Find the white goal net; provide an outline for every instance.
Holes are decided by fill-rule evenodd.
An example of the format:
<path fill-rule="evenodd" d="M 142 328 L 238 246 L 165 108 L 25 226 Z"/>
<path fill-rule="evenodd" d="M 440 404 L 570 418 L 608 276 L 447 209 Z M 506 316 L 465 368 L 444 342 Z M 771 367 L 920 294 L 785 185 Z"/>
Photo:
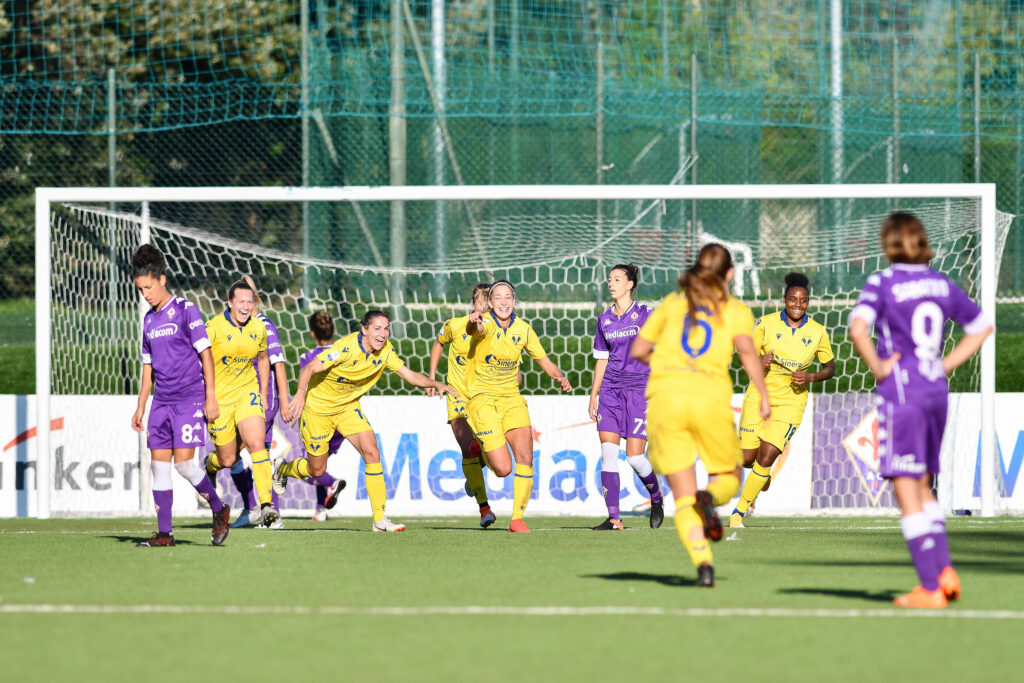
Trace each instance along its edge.
<path fill-rule="evenodd" d="M 51 190 L 45 201 L 45 242 L 49 247 L 39 324 L 45 332 L 40 400 L 64 410 L 95 410 L 91 397 L 138 394 L 140 299 L 129 277 L 131 253 L 143 242 L 153 242 L 168 258 L 170 290 L 195 302 L 207 318 L 223 310 L 228 286 L 246 273 L 256 279 L 266 314 L 276 323 L 290 362 L 311 346 L 306 320 L 312 310 L 329 310 L 340 334 L 354 330 L 361 315 L 370 308 L 387 308 L 395 317 L 393 342 L 412 369 L 426 371 L 433 338 L 442 320 L 467 311 L 471 286 L 501 277 L 516 283 L 521 313 L 542 337 L 549 353 L 583 395 L 590 390 L 594 320 L 607 305 L 606 275 L 616 263 L 637 263 L 641 279 L 637 298 L 653 304 L 675 288 L 677 278 L 703 242 L 720 241 L 731 249 L 738 265 L 734 291 L 760 315 L 780 310 L 784 274 L 796 270 L 811 280 L 811 316 L 829 328 L 836 357 L 836 378 L 815 386 L 811 406 L 800 429 L 810 440 L 810 510 L 827 513 L 866 512 L 893 507 L 891 492 L 878 477 L 871 376 L 856 358 L 846 333 L 847 316 L 867 275 L 886 266 L 877 235 L 883 215 L 897 207 L 920 215 L 936 253 L 932 266 L 950 275 L 994 317 L 994 283 L 1011 216 L 994 211 L 991 186 L 931 186 L 681 187 L 407 188 Z M 946 508 L 1006 510 L 997 467 L 987 460 L 986 413 L 982 396 L 985 362 L 992 364 L 992 343 L 951 377 L 952 401 L 940 493 Z M 38 511 L 60 513 L 68 481 L 58 477 L 67 460 L 40 465 L 41 481 L 55 484 Z M 555 393 L 536 365 L 523 365 L 525 394 Z M 386 372 L 379 391 L 391 395 L 413 394 L 414 390 Z M 40 428 L 52 453 L 70 433 Z M 133 476 L 130 463 L 112 466 L 113 478 Z M 747 379 L 735 363 L 735 392 L 743 392 Z M 88 446 L 102 452 L 102 434 Z M 40 417 L 57 409 L 40 406 Z"/>

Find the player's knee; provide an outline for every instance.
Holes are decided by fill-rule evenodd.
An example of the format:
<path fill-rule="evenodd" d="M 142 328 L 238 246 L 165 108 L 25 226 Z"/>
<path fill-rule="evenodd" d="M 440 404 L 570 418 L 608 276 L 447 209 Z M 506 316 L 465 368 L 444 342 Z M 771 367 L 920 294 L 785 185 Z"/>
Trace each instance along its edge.
<path fill-rule="evenodd" d="M 307 467 L 311 477 L 318 477 L 322 475 L 326 472 L 326 458 L 322 458 L 315 460 L 307 459 Z"/>
<path fill-rule="evenodd" d="M 364 450 L 362 454 L 363 459 L 366 464 L 375 464 L 380 462 L 380 454 L 378 448 L 370 448 Z"/>
<path fill-rule="evenodd" d="M 744 449 L 743 452 L 743 467 L 748 469 L 752 467 L 757 457 L 757 449 Z"/>
<path fill-rule="evenodd" d="M 496 476 L 501 477 L 508 476 L 512 471 L 512 462 L 502 463 L 497 463 L 491 460 L 491 469 Z"/>

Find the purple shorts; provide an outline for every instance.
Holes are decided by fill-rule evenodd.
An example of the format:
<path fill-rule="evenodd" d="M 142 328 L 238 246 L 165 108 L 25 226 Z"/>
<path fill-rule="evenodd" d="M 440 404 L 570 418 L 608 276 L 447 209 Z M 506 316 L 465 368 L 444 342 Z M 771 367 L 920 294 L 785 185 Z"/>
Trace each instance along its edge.
<path fill-rule="evenodd" d="M 611 432 L 625 438 L 632 438 L 647 439 L 647 405 L 644 388 L 628 389 L 602 388 L 599 395 L 597 427 L 598 431 Z"/>
<path fill-rule="evenodd" d="M 329 442 L 328 449 L 328 454 L 332 455 L 338 452 L 342 445 L 345 438 L 339 432 L 335 432 Z"/>
<path fill-rule="evenodd" d="M 147 446 L 151 449 L 173 449 L 196 448 L 205 444 L 207 427 L 203 413 L 204 401 L 186 401 L 178 403 L 168 403 L 154 401 L 151 407 L 148 423 L 148 433 Z"/>
<path fill-rule="evenodd" d="M 927 473 L 938 474 L 940 469 L 940 453 L 942 439 L 947 419 L 948 394 L 943 393 L 932 396 L 920 397 L 902 405 L 883 400 L 878 408 L 879 473 L 886 478 L 907 477 L 918 478 Z"/>
<path fill-rule="evenodd" d="M 264 443 L 269 444 L 273 441 L 273 427 L 275 419 L 279 411 L 280 406 L 276 402 L 265 414 L 265 421 L 266 429 Z"/>

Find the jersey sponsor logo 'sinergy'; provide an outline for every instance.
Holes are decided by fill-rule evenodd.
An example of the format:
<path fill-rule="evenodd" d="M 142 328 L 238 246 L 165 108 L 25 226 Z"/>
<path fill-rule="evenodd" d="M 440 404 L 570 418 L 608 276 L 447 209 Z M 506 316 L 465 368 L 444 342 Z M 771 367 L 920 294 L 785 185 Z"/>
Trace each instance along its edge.
<path fill-rule="evenodd" d="M 519 362 L 518 360 L 504 359 L 499 359 L 493 354 L 486 355 L 484 360 L 487 365 L 494 365 L 501 368 L 518 368 Z"/>
<path fill-rule="evenodd" d="M 950 293 L 948 281 L 930 278 L 894 284 L 891 289 L 896 302 L 901 302 L 912 299 L 917 299 L 929 297 L 948 297 Z"/>
<path fill-rule="evenodd" d="M 146 334 L 150 340 L 175 335 L 178 331 L 178 325 L 171 323 L 169 323 L 154 329 Z"/>

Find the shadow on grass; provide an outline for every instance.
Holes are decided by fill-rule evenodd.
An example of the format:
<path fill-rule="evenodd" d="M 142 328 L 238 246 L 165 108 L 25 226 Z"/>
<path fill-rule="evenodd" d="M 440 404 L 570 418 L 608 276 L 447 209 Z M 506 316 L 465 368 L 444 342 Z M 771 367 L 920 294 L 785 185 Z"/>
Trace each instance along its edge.
<path fill-rule="evenodd" d="M 152 535 L 143 537 L 119 535 L 113 535 L 111 536 L 104 536 L 104 538 L 113 539 L 122 543 L 126 543 L 134 545 L 149 539 Z M 194 542 L 188 540 L 175 538 L 175 546 L 188 545 L 194 545 Z"/>
<path fill-rule="evenodd" d="M 776 591 L 781 594 L 792 595 L 822 595 L 834 597 L 884 602 L 890 603 L 901 591 L 894 590 L 872 591 L 845 589 L 815 588 L 783 588 Z"/>
<path fill-rule="evenodd" d="M 912 566 L 910 558 L 906 556 L 887 560 L 854 560 L 839 558 L 827 560 L 798 559 L 790 560 L 761 560 L 765 564 L 801 566 L 836 567 L 908 567 Z M 1024 573 L 1024 562 L 1019 557 L 997 558 L 987 561 L 974 561 L 958 559 L 954 551 L 953 558 L 953 566 L 959 570 L 1002 574 L 1017 575 Z"/>
<path fill-rule="evenodd" d="M 580 575 L 580 578 L 595 578 L 616 581 L 648 581 L 675 587 L 682 586 L 696 586 L 696 578 L 684 577 L 677 574 L 654 574 L 639 572 L 615 572 L 617 573 L 601 574 Z"/>

